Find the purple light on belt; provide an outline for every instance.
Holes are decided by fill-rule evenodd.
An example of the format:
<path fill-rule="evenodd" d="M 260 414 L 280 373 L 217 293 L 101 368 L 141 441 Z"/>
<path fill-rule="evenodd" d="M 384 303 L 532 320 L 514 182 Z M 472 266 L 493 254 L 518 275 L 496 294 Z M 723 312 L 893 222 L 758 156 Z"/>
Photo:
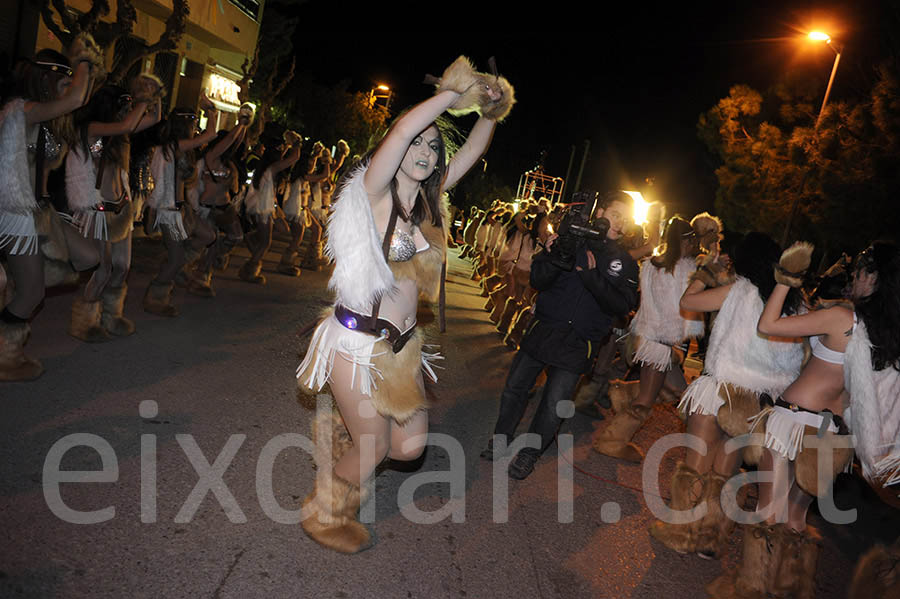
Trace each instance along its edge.
<path fill-rule="evenodd" d="M 344 322 L 344 326 L 349 329 L 355 329 L 358 327 L 358 323 L 356 318 L 352 316 L 348 316 Z"/>

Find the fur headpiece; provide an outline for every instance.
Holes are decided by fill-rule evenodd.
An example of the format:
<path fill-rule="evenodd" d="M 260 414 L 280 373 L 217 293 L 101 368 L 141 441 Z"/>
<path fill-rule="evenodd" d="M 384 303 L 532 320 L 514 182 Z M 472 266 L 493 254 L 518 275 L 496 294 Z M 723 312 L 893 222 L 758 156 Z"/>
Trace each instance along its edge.
<path fill-rule="evenodd" d="M 779 264 L 775 266 L 775 271 L 774 275 L 777 282 L 792 287 L 801 287 L 803 283 L 803 279 L 810 264 L 814 246 L 807 242 L 796 242 L 782 253 Z"/>

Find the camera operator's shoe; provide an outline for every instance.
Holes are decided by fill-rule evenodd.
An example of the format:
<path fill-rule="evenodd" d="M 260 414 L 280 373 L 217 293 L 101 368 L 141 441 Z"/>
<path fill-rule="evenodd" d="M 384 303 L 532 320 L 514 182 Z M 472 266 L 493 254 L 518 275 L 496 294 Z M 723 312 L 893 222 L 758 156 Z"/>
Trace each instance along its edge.
<path fill-rule="evenodd" d="M 488 442 L 487 447 L 480 453 L 480 457 L 485 460 L 490 461 L 494 461 L 504 456 L 494 449 L 493 437 Z"/>
<path fill-rule="evenodd" d="M 640 463 L 643 459 L 643 453 L 640 448 L 631 441 L 635 433 L 643 425 L 653 408 L 637 405 L 633 405 L 625 410 L 616 414 L 607 427 L 595 434 L 593 441 L 593 447 L 599 453 L 612 457 L 636 463 Z"/>
<path fill-rule="evenodd" d="M 523 480 L 529 476 L 534 470 L 536 462 L 540 458 L 539 454 L 524 450 L 519 452 L 509 466 L 508 473 L 510 478 L 517 480 Z"/>

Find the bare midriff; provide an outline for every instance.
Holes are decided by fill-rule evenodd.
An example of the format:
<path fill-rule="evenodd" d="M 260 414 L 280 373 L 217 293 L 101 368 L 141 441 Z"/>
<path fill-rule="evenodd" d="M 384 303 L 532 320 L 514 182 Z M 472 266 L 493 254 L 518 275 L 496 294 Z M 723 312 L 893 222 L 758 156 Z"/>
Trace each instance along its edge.
<path fill-rule="evenodd" d="M 819 412 L 827 409 L 837 415 L 842 415 L 843 407 L 841 396 L 844 389 L 843 365 L 829 363 L 812 356 L 798 377 L 784 392 L 782 396 L 785 401 L 795 404 L 807 410 Z"/>

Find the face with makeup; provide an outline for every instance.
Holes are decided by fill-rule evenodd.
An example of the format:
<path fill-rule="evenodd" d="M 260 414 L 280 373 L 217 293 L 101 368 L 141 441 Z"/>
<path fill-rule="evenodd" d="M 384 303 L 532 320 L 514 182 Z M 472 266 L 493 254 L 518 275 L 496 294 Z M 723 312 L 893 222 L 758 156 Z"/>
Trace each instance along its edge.
<path fill-rule="evenodd" d="M 438 129 L 433 124 L 415 137 L 411 143 L 400 165 L 400 171 L 414 181 L 421 182 L 425 180 L 434 173 L 440 154 L 442 142 Z"/>

